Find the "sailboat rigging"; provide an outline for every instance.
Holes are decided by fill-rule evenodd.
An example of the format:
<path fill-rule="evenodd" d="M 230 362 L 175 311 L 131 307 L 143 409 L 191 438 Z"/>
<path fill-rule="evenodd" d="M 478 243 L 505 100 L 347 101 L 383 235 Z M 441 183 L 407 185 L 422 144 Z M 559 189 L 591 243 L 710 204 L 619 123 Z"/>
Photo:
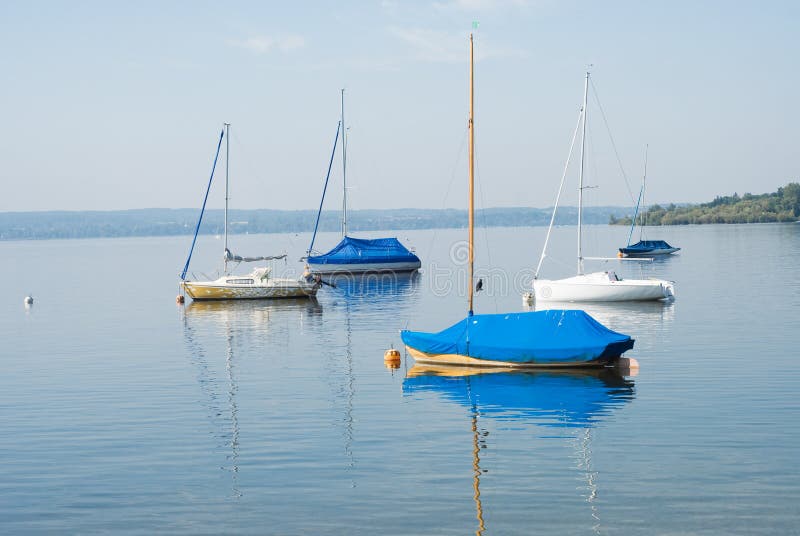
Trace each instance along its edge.
<path fill-rule="evenodd" d="M 564 181 L 578 131 L 576 128 L 559 189 L 551 220 L 533 282 L 534 297 L 538 301 L 577 302 L 610 302 L 619 301 L 662 300 L 674 298 L 674 282 L 657 279 L 623 279 L 613 271 L 584 273 L 584 260 L 608 260 L 584 257 L 582 235 L 583 189 L 588 188 L 584 184 L 586 137 L 588 117 L 588 90 L 590 82 L 590 72 L 586 71 L 585 82 L 579 122 L 581 137 L 578 195 L 577 252 L 577 275 L 568 278 L 555 280 L 539 279 L 539 272 L 545 257 Z"/>
<path fill-rule="evenodd" d="M 631 245 L 631 241 L 641 203 L 643 202 L 646 189 L 647 161 L 647 146 L 645 147 L 645 154 L 643 180 L 632 221 L 627 244 L 625 248 L 619 248 L 620 254 L 626 257 L 640 257 L 658 255 L 666 255 L 674 253 L 682 249 L 670 246 L 666 241 L 660 240 L 643 240 L 643 230 L 647 223 L 647 211 L 643 212 L 640 224 L 640 228 L 639 241 L 635 244 Z"/>
<path fill-rule="evenodd" d="M 552 310 L 517 313 L 473 314 L 474 262 L 474 66 L 473 37 L 470 33 L 469 121 L 469 175 L 468 290 L 468 311 L 465 319 L 438 333 L 401 330 L 401 338 L 411 356 L 420 363 L 518 368 L 531 367 L 601 367 L 616 362 L 622 354 L 634 346 L 632 337 L 608 329 L 582 310 Z"/>
<path fill-rule="evenodd" d="M 313 235 L 306 257 L 308 271 L 315 274 L 358 274 L 378 272 L 409 272 L 421 268 L 421 260 L 394 237 L 371 239 L 361 239 L 348 236 L 347 204 L 347 130 L 345 126 L 344 105 L 344 89 L 341 89 L 341 115 L 323 191 Z M 338 140 L 341 131 L 343 188 L 341 225 L 342 239 L 333 249 L 323 254 L 314 254 L 313 248 Z"/>
<path fill-rule="evenodd" d="M 229 155 L 230 123 L 225 123 L 220 136 L 211 174 L 190 250 L 183 270 L 180 277 L 180 285 L 182 290 L 195 300 L 286 298 L 311 297 L 315 295 L 321 283 L 316 280 L 280 278 L 271 277 L 271 266 L 256 267 L 249 275 L 232 275 L 228 268 L 229 263 L 253 262 L 283 259 L 287 255 L 243 256 L 234 254 L 230 251 L 228 241 L 229 168 Z M 187 274 L 214 176 L 223 138 L 226 142 L 225 199 L 224 217 L 223 270 L 221 276 L 215 280 L 187 280 Z"/>

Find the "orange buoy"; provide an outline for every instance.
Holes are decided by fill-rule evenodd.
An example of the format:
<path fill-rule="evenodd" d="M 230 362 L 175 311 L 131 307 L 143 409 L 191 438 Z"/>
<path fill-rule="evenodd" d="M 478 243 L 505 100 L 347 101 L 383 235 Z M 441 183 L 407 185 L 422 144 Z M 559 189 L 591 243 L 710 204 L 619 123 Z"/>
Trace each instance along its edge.
<path fill-rule="evenodd" d="M 176 303 L 178 304 L 182 304 L 185 302 L 185 298 L 184 296 L 179 294 L 176 298 Z"/>
<path fill-rule="evenodd" d="M 400 352 L 393 348 L 389 348 L 391 349 L 385 351 L 384 356 L 384 363 L 387 368 L 391 369 L 395 369 L 399 368 L 401 363 L 401 359 Z"/>
<path fill-rule="evenodd" d="M 617 254 L 618 259 L 623 257 L 623 254 L 620 250 Z"/>

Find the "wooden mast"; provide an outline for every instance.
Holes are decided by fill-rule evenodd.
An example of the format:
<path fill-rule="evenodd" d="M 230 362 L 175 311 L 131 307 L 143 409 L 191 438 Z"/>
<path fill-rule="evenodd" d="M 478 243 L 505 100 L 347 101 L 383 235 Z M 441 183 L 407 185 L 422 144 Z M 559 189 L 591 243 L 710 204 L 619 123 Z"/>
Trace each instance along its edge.
<path fill-rule="evenodd" d="M 469 198 L 468 247 L 469 279 L 468 277 L 469 297 L 469 315 L 473 315 L 474 273 L 474 74 L 473 35 L 470 33 L 470 66 L 469 107 L 469 120 L 468 124 L 469 134 Z"/>

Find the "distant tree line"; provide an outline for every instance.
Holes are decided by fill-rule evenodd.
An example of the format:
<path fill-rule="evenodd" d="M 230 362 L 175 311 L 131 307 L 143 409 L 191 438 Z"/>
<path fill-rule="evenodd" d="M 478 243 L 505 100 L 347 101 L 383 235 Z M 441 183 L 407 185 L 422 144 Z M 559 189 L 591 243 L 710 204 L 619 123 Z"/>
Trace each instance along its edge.
<path fill-rule="evenodd" d="M 199 213 L 199 209 L 138 209 L 119 211 L 0 212 L 0 240 L 72 239 L 81 238 L 158 236 L 190 235 L 194 233 Z M 445 209 L 392 209 L 388 210 L 356 210 L 348 212 L 348 232 L 467 227 L 467 210 Z M 313 231 L 317 213 L 311 210 L 292 211 L 259 209 L 257 210 L 229 210 L 229 234 L 245 234 L 304 232 Z M 552 209 L 518 207 L 477 210 L 476 225 L 486 227 L 536 226 L 549 224 Z M 206 210 L 200 229 L 200 234 L 223 234 L 224 215 L 221 209 Z M 606 224 L 610 215 L 624 210 L 619 207 L 591 207 L 584 210 L 584 222 L 592 224 Z M 341 212 L 336 211 L 322 211 L 319 227 L 320 231 L 336 231 L 340 229 Z M 577 220 L 577 210 L 573 207 L 563 207 L 558 210 L 556 225 L 573 225 Z"/>
<path fill-rule="evenodd" d="M 669 225 L 694 224 L 792 222 L 800 220 L 800 184 L 792 182 L 772 193 L 757 195 L 746 193 L 740 197 L 736 192 L 731 196 L 718 196 L 712 202 L 696 205 L 677 206 L 673 204 L 663 207 L 657 204 L 650 207 L 637 217 L 637 225 Z M 632 220 L 630 216 L 618 217 L 612 215 L 609 219 L 610 224 L 630 225 Z"/>

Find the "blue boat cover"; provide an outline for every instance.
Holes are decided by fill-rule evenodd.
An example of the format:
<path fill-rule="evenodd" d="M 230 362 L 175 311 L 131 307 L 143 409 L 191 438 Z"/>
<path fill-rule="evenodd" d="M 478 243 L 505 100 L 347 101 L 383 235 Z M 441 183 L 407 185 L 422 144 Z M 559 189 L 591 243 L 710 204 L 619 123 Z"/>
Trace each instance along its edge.
<path fill-rule="evenodd" d="M 624 253 L 629 252 L 643 252 L 666 249 L 674 249 L 668 243 L 662 240 L 643 240 L 619 250 Z"/>
<path fill-rule="evenodd" d="M 631 337 L 608 329 L 582 310 L 546 310 L 520 313 L 473 315 L 438 333 L 417 332 L 406 330 L 401 331 L 401 338 L 404 344 L 419 351 L 431 354 L 457 354 L 487 361 L 501 361 L 525 364 L 578 363 L 617 357 L 634 346 L 634 341 Z"/>
<path fill-rule="evenodd" d="M 403 396 L 418 396 L 423 393 L 434 392 L 448 400 L 478 412 L 482 416 L 504 421 L 521 421 L 549 427 L 592 427 L 615 408 L 634 399 L 634 383 L 605 368 L 594 374 L 574 371 L 550 372 L 491 372 L 467 375 L 442 374 L 434 371 L 415 374 L 415 366 L 403 381 Z"/>
<path fill-rule="evenodd" d="M 307 260 L 309 264 L 354 264 L 412 262 L 420 262 L 419 258 L 405 247 L 395 238 L 359 239 L 345 236 L 340 243 L 328 252 L 320 255 L 309 256 Z"/>

